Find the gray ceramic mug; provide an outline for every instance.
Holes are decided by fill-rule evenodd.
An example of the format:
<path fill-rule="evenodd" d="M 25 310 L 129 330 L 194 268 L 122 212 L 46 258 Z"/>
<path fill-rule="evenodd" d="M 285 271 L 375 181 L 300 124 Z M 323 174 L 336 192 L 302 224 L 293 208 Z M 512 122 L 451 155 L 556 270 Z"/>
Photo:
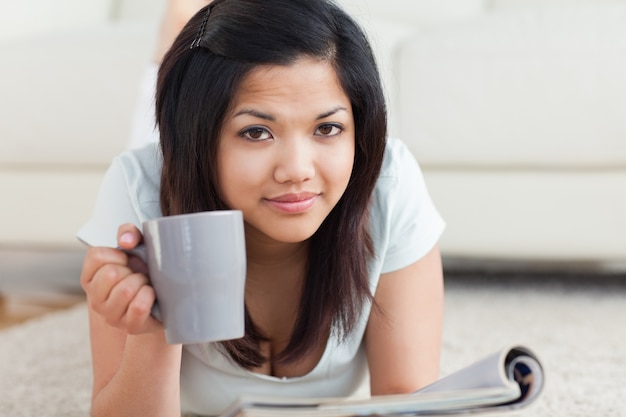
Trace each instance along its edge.
<path fill-rule="evenodd" d="M 155 290 L 157 301 L 152 314 L 163 322 L 168 344 L 189 344 L 236 339 L 244 336 L 244 307 L 246 264 L 245 242 L 242 211 L 224 210 L 169 216 L 149 220 L 143 223 L 144 243 L 133 250 L 125 251 L 143 259 L 148 267 L 150 281 Z"/>

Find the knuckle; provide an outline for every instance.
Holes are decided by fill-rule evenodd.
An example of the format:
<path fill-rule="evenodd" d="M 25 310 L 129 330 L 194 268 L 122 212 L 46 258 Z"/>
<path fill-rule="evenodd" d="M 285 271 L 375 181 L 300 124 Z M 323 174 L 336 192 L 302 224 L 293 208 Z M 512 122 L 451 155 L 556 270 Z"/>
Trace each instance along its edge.
<path fill-rule="evenodd" d="M 150 312 L 151 307 L 147 303 L 142 300 L 136 300 L 135 302 L 131 303 L 128 310 L 129 312 L 132 316 L 141 317 L 146 317 Z"/>
<path fill-rule="evenodd" d="M 135 296 L 128 307 L 126 317 L 127 322 L 126 322 L 129 333 L 134 334 L 146 333 L 146 323 L 151 313 L 152 305 L 154 301 L 153 297 L 150 296 L 150 287 L 146 285 L 142 285 L 138 290 Z"/>
<path fill-rule="evenodd" d="M 119 290 L 118 290 L 116 295 L 123 301 L 129 304 L 136 294 L 136 290 L 133 286 L 126 282 L 122 284 L 121 283 Z"/>
<path fill-rule="evenodd" d="M 152 293 L 152 288 L 148 285 L 144 284 L 139 290 L 130 308 L 134 314 L 138 315 L 144 318 L 150 315 L 153 304 L 155 299 Z"/>
<path fill-rule="evenodd" d="M 104 264 L 100 269 L 100 276 L 103 281 L 110 286 L 112 286 L 118 283 L 122 277 L 122 273 L 116 265 L 110 264 Z"/>
<path fill-rule="evenodd" d="M 126 261 L 125 256 L 122 252 L 111 248 L 97 247 L 89 247 L 86 253 L 81 272 L 80 281 L 84 288 L 104 269 L 108 268 L 108 265 L 115 264 L 124 265 Z"/>

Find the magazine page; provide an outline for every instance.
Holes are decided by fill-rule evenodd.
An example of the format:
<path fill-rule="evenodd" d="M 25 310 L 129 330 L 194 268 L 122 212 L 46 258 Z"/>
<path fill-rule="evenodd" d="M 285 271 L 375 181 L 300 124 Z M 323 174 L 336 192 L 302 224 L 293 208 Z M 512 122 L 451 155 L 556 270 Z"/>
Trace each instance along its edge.
<path fill-rule="evenodd" d="M 518 408 L 535 400 L 542 390 L 544 382 L 544 376 L 542 367 L 536 355 L 526 347 L 520 346 L 513 346 L 498 351 L 477 362 L 443 378 L 416 392 L 416 395 L 438 392 L 448 392 L 462 390 L 478 391 L 484 388 L 500 388 L 504 391 L 517 391 L 516 398 L 506 405 L 512 408 Z"/>
<path fill-rule="evenodd" d="M 264 398 L 245 397 L 225 413 L 221 417 L 248 416 L 307 416 L 330 417 L 360 416 L 425 415 L 435 415 L 439 413 L 444 413 L 448 414 L 466 410 L 480 409 L 514 401 L 519 397 L 519 389 L 515 390 L 499 387 L 474 390 L 463 390 L 417 394 L 405 394 L 378 396 L 374 396 L 368 399 L 334 398 Z"/>
<path fill-rule="evenodd" d="M 307 416 L 330 417 L 416 415 L 427 415 L 432 416 L 470 413 L 474 416 L 486 414 L 492 416 L 497 412 L 504 414 L 519 408 L 533 401 L 540 394 L 543 384 L 543 371 L 535 355 L 525 347 L 516 346 L 501 350 L 456 372 L 451 374 L 412 394 L 374 396 L 368 399 L 332 398 L 264 398 L 245 397 L 225 411 L 222 417 Z"/>

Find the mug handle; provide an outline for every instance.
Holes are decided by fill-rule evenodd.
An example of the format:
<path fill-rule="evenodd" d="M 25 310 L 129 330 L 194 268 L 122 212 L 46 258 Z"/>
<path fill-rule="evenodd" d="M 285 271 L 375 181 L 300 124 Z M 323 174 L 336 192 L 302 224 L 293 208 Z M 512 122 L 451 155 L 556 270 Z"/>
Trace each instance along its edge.
<path fill-rule="evenodd" d="M 144 263 L 148 264 L 147 254 L 147 250 L 145 244 L 141 243 L 132 249 L 125 249 L 118 246 L 117 249 L 123 251 L 128 255 L 135 256 L 141 259 Z M 155 301 L 151 309 L 151 315 L 158 320 L 162 322 L 162 316 L 160 308 L 158 304 L 158 300 Z"/>

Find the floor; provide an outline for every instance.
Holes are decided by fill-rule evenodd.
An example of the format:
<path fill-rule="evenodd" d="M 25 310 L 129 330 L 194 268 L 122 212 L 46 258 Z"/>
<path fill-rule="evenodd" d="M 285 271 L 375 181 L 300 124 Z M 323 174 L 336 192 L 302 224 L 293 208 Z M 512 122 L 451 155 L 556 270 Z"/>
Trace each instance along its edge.
<path fill-rule="evenodd" d="M 502 272 L 475 266 L 465 271 L 459 268 L 453 273 L 449 264 L 446 273 L 446 298 L 442 360 L 442 371 L 449 373 L 503 346 L 522 343 L 537 353 L 545 367 L 546 379 L 545 393 L 535 408 L 515 416 L 587 417 L 591 416 L 624 417 L 623 383 L 626 372 L 626 334 L 623 319 L 626 315 L 626 268 L 620 274 L 588 275 L 579 269 L 548 273 L 543 270 Z M 90 385 L 92 380 L 87 320 L 84 308 L 69 309 L 66 314 L 50 316 L 0 332 L 0 416 L 27 417 L 38 415 L 66 417 L 88 415 L 91 397 Z"/>
<path fill-rule="evenodd" d="M 0 330 L 26 321 L 51 312 L 57 311 L 71 307 L 84 300 L 83 295 L 69 294 L 61 294 L 45 298 L 36 296 L 4 294 L 0 296 Z"/>
<path fill-rule="evenodd" d="M 84 295 L 78 283 L 83 254 L 81 249 L 68 249 L 64 250 L 5 248 L 0 247 L 0 329 L 15 325 L 47 313 L 71 307 L 84 300 Z"/>

